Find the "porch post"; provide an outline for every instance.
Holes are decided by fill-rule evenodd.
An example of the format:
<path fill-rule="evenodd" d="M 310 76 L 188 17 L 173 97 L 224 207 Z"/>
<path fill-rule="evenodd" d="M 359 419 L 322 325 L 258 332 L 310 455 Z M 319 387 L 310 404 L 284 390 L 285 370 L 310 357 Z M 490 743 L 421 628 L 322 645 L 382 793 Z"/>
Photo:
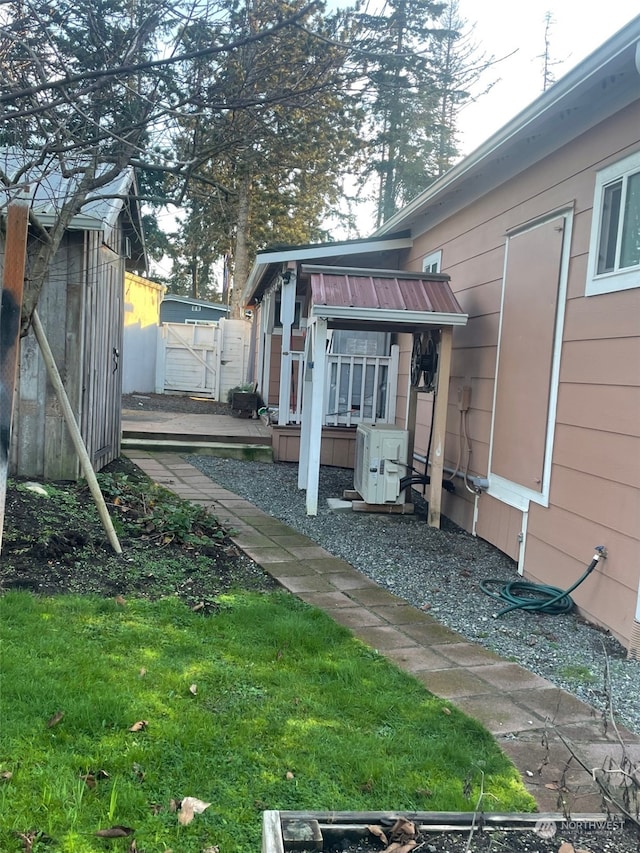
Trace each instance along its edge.
<path fill-rule="evenodd" d="M 398 377 L 399 363 L 399 346 L 395 343 L 391 348 L 391 358 L 388 369 L 387 380 L 386 421 L 391 424 L 395 424 L 396 413 Z"/>
<path fill-rule="evenodd" d="M 296 280 L 296 273 L 295 266 L 290 266 L 285 272 L 282 279 L 280 317 L 282 325 L 282 342 L 279 397 L 278 425 L 288 424 L 290 419 L 291 373 L 292 366 L 291 345 L 291 333 L 295 312 Z"/>
<path fill-rule="evenodd" d="M 438 370 L 437 393 L 435 401 L 434 421 L 430 473 L 429 504 L 428 523 L 430 527 L 440 528 L 440 520 L 446 427 L 452 348 L 452 326 L 442 327 Z"/>
<path fill-rule="evenodd" d="M 271 292 L 268 292 L 263 299 L 261 307 L 261 328 L 259 358 L 259 367 L 258 374 L 259 386 L 265 405 L 269 406 L 269 391 L 271 348 L 271 342 L 273 327 L 273 322 L 272 318 L 273 310 L 273 296 Z"/>
<path fill-rule="evenodd" d="M 319 473 L 321 450 L 322 427 L 324 416 L 324 400 L 327 353 L 327 318 L 317 318 L 315 325 L 315 334 L 313 343 L 312 394 L 310 421 L 308 472 L 307 479 L 306 513 L 313 516 L 317 515 L 318 499 Z"/>
<path fill-rule="evenodd" d="M 308 474 L 309 446 L 312 392 L 313 388 L 313 375 L 311 365 L 313 357 L 313 350 L 312 341 L 315 334 L 315 324 L 308 324 L 305 342 L 305 350 L 303 383 L 300 442 L 298 473 L 298 488 L 302 490 L 307 488 Z"/>

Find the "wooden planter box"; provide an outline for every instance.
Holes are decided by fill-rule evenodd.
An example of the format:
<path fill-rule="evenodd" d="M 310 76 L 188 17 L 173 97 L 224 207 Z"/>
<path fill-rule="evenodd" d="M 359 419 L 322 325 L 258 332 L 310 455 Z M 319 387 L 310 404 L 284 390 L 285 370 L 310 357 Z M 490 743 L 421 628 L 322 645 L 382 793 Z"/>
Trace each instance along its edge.
<path fill-rule="evenodd" d="M 580 830 L 588 834 L 596 831 L 610 833 L 612 842 L 618 837 L 621 841 L 620 849 L 632 849 L 622 846 L 622 832 L 632 832 L 620 814 L 581 814 L 568 816 L 558 813 L 527 813 L 517 814 L 454 812 L 330 812 L 264 811 L 263 818 L 262 853 L 301 853 L 306 850 L 312 853 L 342 849 L 352 845 L 381 852 L 385 846 L 368 831 L 367 825 L 382 826 L 386 831 L 400 817 L 413 821 L 422 837 L 431 835 L 433 840 L 445 833 L 450 838 L 454 835 L 467 839 L 472 829 L 481 847 L 469 849 L 487 849 L 487 832 L 513 832 L 515 841 L 518 831 L 535 832 L 542 839 L 546 837 L 553 850 L 557 850 L 560 844 L 556 837 L 568 828 L 573 832 Z"/>
<path fill-rule="evenodd" d="M 257 394 L 252 392 L 233 392 L 231 402 L 231 408 L 234 416 L 239 417 L 251 418 L 257 411 L 259 404 L 259 398 Z"/>

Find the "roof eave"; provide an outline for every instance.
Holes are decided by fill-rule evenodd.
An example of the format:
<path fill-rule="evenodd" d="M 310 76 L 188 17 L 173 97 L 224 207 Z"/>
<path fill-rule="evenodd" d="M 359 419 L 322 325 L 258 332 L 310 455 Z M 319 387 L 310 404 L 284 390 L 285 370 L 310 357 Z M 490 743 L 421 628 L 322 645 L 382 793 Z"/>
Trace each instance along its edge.
<path fill-rule="evenodd" d="M 369 238 L 365 240 L 341 243 L 329 243 L 312 246 L 293 247 L 288 249 L 270 251 L 258 254 L 243 291 L 243 304 L 250 303 L 265 273 L 272 264 L 305 261 L 311 261 L 337 255 L 348 256 L 383 251 L 389 251 L 413 248 L 413 237 L 404 237 L 386 237 L 376 241 Z"/>
<path fill-rule="evenodd" d="M 332 320 L 350 320 L 410 326 L 434 325 L 443 326 L 463 326 L 467 324 L 468 315 L 461 313 L 449 313 L 422 311 L 398 310 L 389 310 L 378 308 L 354 308 L 343 306 L 336 306 L 313 304 L 311 308 L 311 317 Z"/>
<path fill-rule="evenodd" d="M 81 214 L 77 214 L 72 219 L 67 227 L 68 230 L 91 231 L 100 232 L 106 230 L 106 223 L 97 218 Z M 36 207 L 33 212 L 42 226 L 46 228 L 51 227 L 57 222 L 58 214 L 54 214 L 46 212 L 39 212 Z"/>

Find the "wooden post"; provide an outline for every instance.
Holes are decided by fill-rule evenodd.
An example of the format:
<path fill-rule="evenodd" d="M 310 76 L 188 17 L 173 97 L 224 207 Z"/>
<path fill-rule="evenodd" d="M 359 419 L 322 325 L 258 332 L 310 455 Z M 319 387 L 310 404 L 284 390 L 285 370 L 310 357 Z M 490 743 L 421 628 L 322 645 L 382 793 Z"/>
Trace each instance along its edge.
<path fill-rule="evenodd" d="M 43 327 L 36 309 L 32 317 L 32 325 L 36 339 L 40 347 L 49 378 L 57 394 L 70 435 L 79 458 L 82 470 L 97 508 L 110 543 L 117 554 L 121 554 L 122 550 L 110 517 L 94 471 L 72 409 L 65 390 Z"/>
<path fill-rule="evenodd" d="M 322 429 L 324 418 L 325 379 L 326 375 L 327 353 L 327 318 L 317 318 L 315 325 L 315 332 L 312 357 L 313 361 L 312 386 L 309 441 L 309 449 L 306 502 L 306 515 L 316 516 L 318 507 L 319 474 L 321 455 Z"/>
<path fill-rule="evenodd" d="M 435 405 L 433 434 L 431 456 L 428 521 L 429 526 L 439 528 L 440 522 L 445 439 L 452 349 L 452 326 L 446 326 L 442 328 L 438 372 L 438 387 Z"/>
<path fill-rule="evenodd" d="M 14 397 L 18 365 L 20 324 L 22 304 L 28 227 L 29 205 L 27 201 L 19 200 L 8 204 L 2 295 L 0 307 L 0 548 L 1 550 L 4 521 Z"/>

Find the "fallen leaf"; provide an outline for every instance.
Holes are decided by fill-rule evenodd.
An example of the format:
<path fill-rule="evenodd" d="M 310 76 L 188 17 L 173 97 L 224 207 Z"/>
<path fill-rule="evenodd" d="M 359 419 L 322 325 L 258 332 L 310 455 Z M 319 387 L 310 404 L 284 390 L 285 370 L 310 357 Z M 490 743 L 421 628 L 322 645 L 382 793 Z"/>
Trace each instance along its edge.
<path fill-rule="evenodd" d="M 205 605 L 202 601 L 192 607 L 191 610 L 194 612 L 198 612 L 203 609 L 204 609 Z"/>
<path fill-rule="evenodd" d="M 0 781 L 8 781 L 12 779 L 13 775 L 14 774 L 10 771 L 3 771 L 0 775 Z"/>
<path fill-rule="evenodd" d="M 80 778 L 82 780 L 86 783 L 89 788 L 95 788 L 98 781 L 110 778 L 108 773 L 102 769 L 97 771 L 91 771 L 86 774 L 81 775 Z"/>
<path fill-rule="evenodd" d="M 190 685 L 189 690 L 190 693 L 195 696 L 195 694 L 196 696 L 198 691 L 197 684 L 194 683 Z"/>
<path fill-rule="evenodd" d="M 417 846 L 418 842 L 415 840 L 410 840 L 404 844 L 399 847 L 397 853 L 409 853 Z"/>
<path fill-rule="evenodd" d="M 380 826 L 372 825 L 368 825 L 366 828 L 372 835 L 380 839 L 382 843 L 386 846 L 388 845 L 388 840 L 383 830 Z"/>
<path fill-rule="evenodd" d="M 549 782 L 551 783 L 546 783 L 544 787 L 550 790 L 559 791 L 566 791 L 567 789 L 556 782 Z"/>
<path fill-rule="evenodd" d="M 213 845 L 205 848 L 200 852 L 202 853 L 219 853 L 219 848 L 217 845 Z"/>
<path fill-rule="evenodd" d="M 414 822 L 405 818 L 398 818 L 391 829 L 391 836 L 401 834 L 405 836 L 414 837 L 416 834 L 416 827 Z"/>
<path fill-rule="evenodd" d="M 289 771 L 287 771 L 285 775 L 285 777 L 287 780 L 291 780 L 295 778 L 293 772 Z"/>
<path fill-rule="evenodd" d="M 115 600 L 116 604 L 120 606 L 126 606 L 126 602 L 125 598 L 121 595 L 116 595 Z"/>
<path fill-rule="evenodd" d="M 64 715 L 64 711 L 57 711 L 47 722 L 47 727 L 51 728 L 55 726 L 63 719 Z"/>
<path fill-rule="evenodd" d="M 139 671 L 139 677 L 142 678 L 146 675 L 147 671 L 145 668 L 141 668 Z"/>
<path fill-rule="evenodd" d="M 197 798 L 191 797 L 186 797 L 181 801 L 180 808 L 178 815 L 178 820 L 181 825 L 188 825 L 193 819 L 194 815 L 203 813 L 211 804 L 202 801 Z"/>
<path fill-rule="evenodd" d="M 576 853 L 574 846 L 568 842 L 563 842 L 559 848 L 557 853 Z"/>
<path fill-rule="evenodd" d="M 144 720 L 140 720 L 133 724 L 128 730 L 131 732 L 138 732 L 144 730 L 148 725 L 148 721 Z"/>
<path fill-rule="evenodd" d="M 32 853 L 34 841 L 41 841 L 46 842 L 52 840 L 40 830 L 29 830 L 25 832 L 14 831 L 14 835 L 21 840 L 25 853 Z"/>
<path fill-rule="evenodd" d="M 134 833 L 136 829 L 120 825 L 116 825 L 106 829 L 98 830 L 95 834 L 97 837 L 108 838 L 126 837 Z"/>
<path fill-rule="evenodd" d="M 446 716 L 451 715 L 451 711 L 449 708 L 445 707 L 443 707 L 442 710 L 443 714 L 448 715 Z"/>

